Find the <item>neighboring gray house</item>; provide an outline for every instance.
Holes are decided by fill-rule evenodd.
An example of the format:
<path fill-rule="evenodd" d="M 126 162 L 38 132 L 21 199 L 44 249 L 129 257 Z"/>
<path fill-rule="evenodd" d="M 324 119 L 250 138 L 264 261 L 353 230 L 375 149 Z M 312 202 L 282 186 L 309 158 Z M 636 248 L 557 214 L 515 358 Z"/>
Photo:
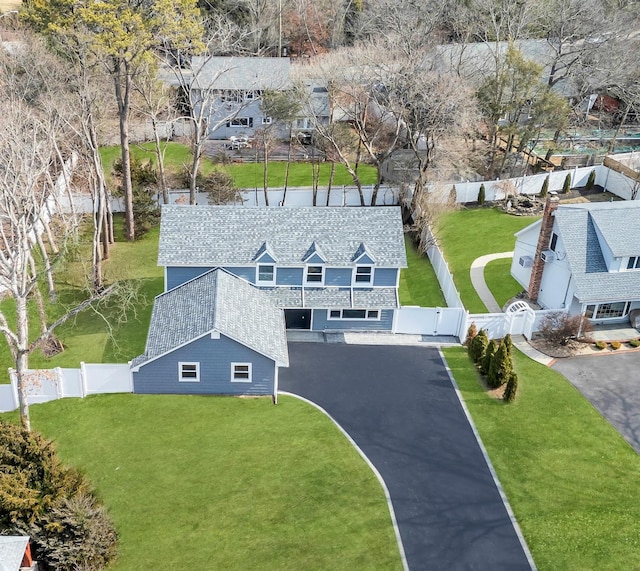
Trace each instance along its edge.
<path fill-rule="evenodd" d="M 551 196 L 548 200 L 543 218 L 517 233 L 511 271 L 512 276 L 527 290 L 529 298 L 538 302 L 544 309 L 566 309 L 572 314 L 585 315 L 595 323 L 614 323 L 629 320 L 629 311 L 640 308 L 640 201 L 589 203 L 559 205 L 557 196 Z"/>
<path fill-rule="evenodd" d="M 295 208 L 227 206 L 193 206 L 173 205 L 162 207 L 160 243 L 158 264 L 165 267 L 165 289 L 170 290 L 218 266 L 257 287 L 279 307 L 284 309 L 287 329 L 338 330 L 350 329 L 369 330 L 392 330 L 395 312 L 399 305 L 398 292 L 400 269 L 407 266 L 400 207 L 311 207 Z"/>
<path fill-rule="evenodd" d="M 283 313 L 264 292 L 222 269 L 213 269 L 156 297 L 144 354 L 137 357 L 131 362 L 134 392 L 141 393 L 260 395 L 271 395 L 276 399 L 278 384 L 278 368 L 288 366 L 288 354 Z"/>
<path fill-rule="evenodd" d="M 210 139 L 229 139 L 233 136 L 253 136 L 257 130 L 272 124 L 272 118 L 265 115 L 261 108 L 260 100 L 264 91 L 271 90 L 279 91 L 291 88 L 289 76 L 290 63 L 288 58 L 238 57 L 194 57 L 191 62 L 192 76 L 192 104 L 197 107 L 203 105 L 209 108 L 209 123 L 213 128 L 208 135 Z"/>

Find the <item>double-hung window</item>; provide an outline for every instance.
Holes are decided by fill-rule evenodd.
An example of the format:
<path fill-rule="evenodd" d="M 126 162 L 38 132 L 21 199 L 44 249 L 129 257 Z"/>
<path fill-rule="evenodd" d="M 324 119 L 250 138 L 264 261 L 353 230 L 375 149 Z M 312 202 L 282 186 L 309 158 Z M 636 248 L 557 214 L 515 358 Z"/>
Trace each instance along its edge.
<path fill-rule="evenodd" d="M 275 266 L 271 264 L 259 264 L 257 268 L 257 281 L 258 285 L 273 285 L 275 282 Z"/>
<path fill-rule="evenodd" d="M 198 362 L 178 362 L 179 376 L 179 382 L 199 382 L 200 378 L 200 367 Z"/>
<path fill-rule="evenodd" d="M 239 363 L 235 362 L 231 364 L 231 382 L 237 382 L 252 383 L 252 363 Z"/>
<path fill-rule="evenodd" d="M 371 285 L 373 282 L 373 266 L 356 266 L 354 281 L 355 285 Z"/>
<path fill-rule="evenodd" d="M 305 281 L 307 284 L 318 285 L 322 285 L 324 277 L 324 271 L 323 266 L 307 266 L 306 269 Z"/>
<path fill-rule="evenodd" d="M 640 256 L 633 256 L 629 258 L 627 266 L 627 269 L 631 270 L 634 269 L 640 269 Z"/>

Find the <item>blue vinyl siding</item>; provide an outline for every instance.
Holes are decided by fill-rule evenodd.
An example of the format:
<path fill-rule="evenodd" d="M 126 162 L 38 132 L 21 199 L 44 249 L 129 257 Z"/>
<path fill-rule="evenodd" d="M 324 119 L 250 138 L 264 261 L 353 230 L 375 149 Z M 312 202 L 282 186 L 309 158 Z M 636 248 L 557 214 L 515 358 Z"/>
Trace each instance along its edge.
<path fill-rule="evenodd" d="M 352 268 L 326 268 L 324 282 L 325 286 L 351 286 L 352 274 Z"/>
<path fill-rule="evenodd" d="M 373 265 L 376 263 L 365 253 L 358 259 L 355 262 L 356 265 Z"/>
<path fill-rule="evenodd" d="M 263 395 L 273 395 L 275 366 L 272 360 L 222 335 L 217 339 L 212 339 L 208 335 L 140 367 L 139 371 L 133 373 L 134 392 L 150 394 L 217 394 L 238 395 L 242 394 Z M 200 362 L 200 382 L 179 382 L 178 362 Z M 230 382 L 232 362 L 252 363 L 252 383 Z"/>
<path fill-rule="evenodd" d="M 308 259 L 304 261 L 308 264 L 313 265 L 313 264 L 317 265 L 321 265 L 325 263 L 325 260 L 316 253 L 313 254 L 313 255 L 308 258 Z"/>
<path fill-rule="evenodd" d="M 381 330 L 388 331 L 392 330 L 394 309 L 387 309 L 381 310 L 380 320 L 327 320 L 328 310 L 322 309 L 314 309 L 312 317 L 312 330 L 321 331 L 326 329 L 333 330 Z"/>
<path fill-rule="evenodd" d="M 167 279 L 166 290 L 167 291 L 201 275 L 212 269 L 212 267 L 174 267 L 168 266 L 166 269 L 166 275 Z"/>
<path fill-rule="evenodd" d="M 269 254 L 265 252 L 260 257 L 256 259 L 256 263 L 263 264 L 271 264 L 275 263 L 275 261 Z"/>
<path fill-rule="evenodd" d="M 277 267 L 276 272 L 276 285 L 298 286 L 302 285 L 303 275 L 304 271 L 303 268 L 293 267 Z"/>
<path fill-rule="evenodd" d="M 400 271 L 396 268 L 376 268 L 374 271 L 374 286 L 394 287 L 396 286 L 398 271 Z"/>

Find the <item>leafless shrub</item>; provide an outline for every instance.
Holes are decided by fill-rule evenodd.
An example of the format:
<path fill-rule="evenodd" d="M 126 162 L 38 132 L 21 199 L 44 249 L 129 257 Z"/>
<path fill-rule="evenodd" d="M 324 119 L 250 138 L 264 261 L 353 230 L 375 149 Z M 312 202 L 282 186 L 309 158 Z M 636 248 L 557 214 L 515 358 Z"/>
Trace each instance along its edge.
<path fill-rule="evenodd" d="M 577 340 L 587 338 L 593 329 L 589 320 L 583 316 L 579 315 L 570 315 L 564 312 L 554 312 L 547 315 L 541 323 L 540 332 L 543 338 L 552 343 L 564 346 L 568 344 L 570 340 Z"/>

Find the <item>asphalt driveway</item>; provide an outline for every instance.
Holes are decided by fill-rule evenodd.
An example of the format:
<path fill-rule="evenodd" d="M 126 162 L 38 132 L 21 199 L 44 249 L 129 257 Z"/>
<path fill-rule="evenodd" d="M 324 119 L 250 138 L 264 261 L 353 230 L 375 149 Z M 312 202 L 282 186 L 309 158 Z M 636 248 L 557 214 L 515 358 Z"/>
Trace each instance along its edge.
<path fill-rule="evenodd" d="M 640 454 L 640 352 L 618 353 L 588 356 L 582 356 L 560 359 L 553 364 L 552 368 L 567 378 L 601 413 L 623 436 L 634 448 Z"/>
<path fill-rule="evenodd" d="M 389 489 L 409 568 L 413 570 L 523 570 L 531 567 L 478 444 L 450 381 L 437 349 L 421 347 L 345 345 L 307 343 L 290 343 L 290 368 L 280 370 L 280 389 L 303 396 L 324 408 L 356 442 L 379 471 Z"/>

